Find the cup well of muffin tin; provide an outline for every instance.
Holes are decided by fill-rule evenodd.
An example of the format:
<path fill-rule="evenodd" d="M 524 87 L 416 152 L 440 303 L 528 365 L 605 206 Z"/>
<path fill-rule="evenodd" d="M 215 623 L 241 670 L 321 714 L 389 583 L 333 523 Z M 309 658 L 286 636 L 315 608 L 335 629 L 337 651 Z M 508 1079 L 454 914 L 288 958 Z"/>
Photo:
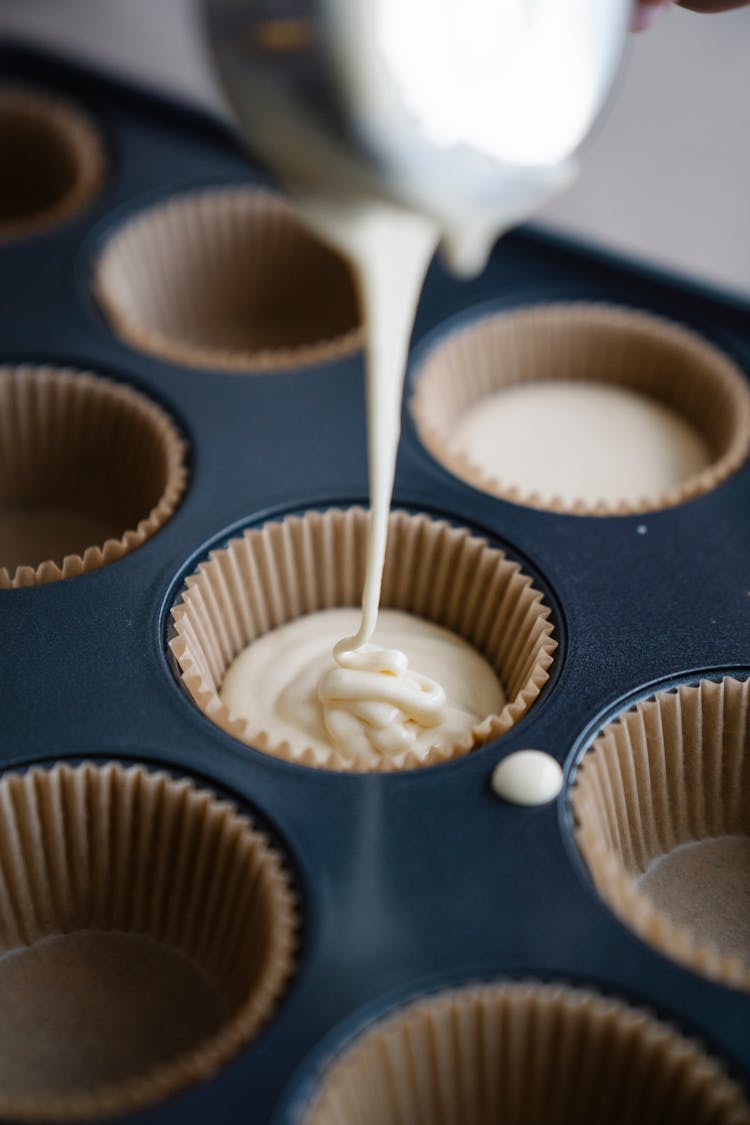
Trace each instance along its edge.
<path fill-rule="evenodd" d="M 171 418 L 160 406 L 132 388 L 89 372 L 27 364 L 0 368 L 0 588 L 28 586 L 75 576 L 115 561 L 141 545 L 169 519 L 181 499 L 187 481 L 186 444 Z"/>
<path fill-rule="evenodd" d="M 621 744 L 609 725 L 626 727 L 639 815 L 661 825 L 671 791 L 647 768 L 652 749 L 673 763 L 675 746 L 692 746 L 682 788 L 690 797 L 648 858 L 673 841 L 689 856 L 696 827 L 735 840 L 748 651 L 749 471 L 743 424 L 750 350 L 747 307 L 523 231 L 506 236 L 480 280 L 457 284 L 435 266 L 428 277 L 413 340 L 416 362 L 408 380 L 390 546 L 401 561 L 385 583 L 395 603 L 450 625 L 505 666 L 519 710 L 494 717 L 468 748 L 435 767 L 377 773 L 305 768 L 218 712 L 215 700 L 223 665 L 256 632 L 325 604 L 357 603 L 362 575 L 366 489 L 361 333 L 351 274 L 302 230 L 228 134 L 202 117 L 68 67 L 1 49 L 11 84 L 39 88 L 92 123 L 107 164 L 89 201 L 64 220 L 1 242 L 0 395 L 0 523 L 74 513 L 97 524 L 74 541 L 6 555 L 0 591 L 0 915 L 5 939 L 0 963 L 20 1000 L 3 1017 L 15 1083 L 0 1075 L 0 1116 L 18 1120 L 117 1118 L 175 1125 L 244 1118 L 260 1125 L 298 1125 L 351 1075 L 344 1115 L 373 1081 L 398 1101 L 417 1079 L 432 1113 L 436 1087 L 458 1121 L 475 1111 L 480 1084 L 499 1099 L 508 1086 L 489 1066 L 477 1028 L 513 1027 L 505 1041 L 539 1112 L 552 1112 L 535 1058 L 576 1076 L 568 1091 L 611 1096 L 607 1072 L 632 1076 L 618 1088 L 654 1113 L 667 1084 L 708 1120 L 729 1121 L 750 1080 L 749 998 L 734 955 L 678 918 L 680 948 L 669 946 L 664 898 L 656 902 L 661 938 L 622 908 L 657 893 L 616 847 L 623 897 L 616 903 L 584 854 L 584 825 L 611 844 L 630 815 L 623 804 L 577 803 L 600 747 Z M 408 405 L 438 336 L 444 342 L 523 301 L 531 318 L 556 304 L 588 308 L 584 346 L 593 320 L 653 322 L 727 377 L 699 387 L 692 415 L 716 437 L 710 478 L 663 503 L 594 519 L 514 502 L 439 464 Z M 503 804 L 491 793 L 490 773 L 504 755 L 529 747 L 552 753 L 572 778 L 558 802 L 528 810 Z M 500 577 L 514 588 L 525 652 L 499 654 Z M 392 1086 L 369 1072 L 371 1044 L 380 1067 L 393 1041 L 400 1077 Z M 258 316 L 246 337 L 247 307 L 225 310 L 224 295 L 244 288 Z M 431 558 L 445 579 L 429 601 L 420 574 Z M 79 983 L 93 1004 L 95 1032 L 82 1033 Z M 22 1048 L 30 1043 L 71 1065 L 42 1067 Z M 408 1041 L 426 1068 L 407 1073 L 401 1043 Z M 694 392 L 695 363 L 684 364 L 676 381 Z M 456 988 L 468 979 L 498 982 L 486 992 Z M 248 257 L 247 273 L 227 259 L 234 248 Z M 137 1015 L 152 1012 L 153 1026 L 139 1033 Z"/>
<path fill-rule="evenodd" d="M 77 214 L 90 203 L 102 186 L 106 167 L 106 160 L 103 143 L 96 128 L 84 113 L 67 101 L 36 88 L 0 80 L 0 148 L 3 160 L 3 172 L 0 181 L 0 245 L 51 228 Z"/>
<path fill-rule="evenodd" d="M 628 926 L 657 948 L 700 972 L 740 988 L 750 989 L 750 681 L 728 677 L 719 681 L 705 680 L 648 698 L 606 725 L 581 760 L 571 795 L 578 847 L 603 898 Z"/>
<path fill-rule="evenodd" d="M 293 892 L 279 856 L 248 818 L 192 783 L 138 767 L 79 765 L 6 774 L 0 782 L 1 953 L 0 972 L 4 1002 L 0 1025 L 0 1114 L 20 1121 L 91 1119 L 141 1107 L 209 1075 L 256 1034 L 274 1010 L 291 974 L 297 929 Z"/>
<path fill-rule="evenodd" d="M 693 1043 L 646 1012 L 581 989 L 527 981 L 480 985 L 441 993 L 411 1003 L 368 1028 L 324 1068 L 308 1107 L 299 1113 L 299 1125 L 390 1125 L 407 1120 L 411 1125 L 494 1125 L 497 1121 L 522 1122 L 526 1125 L 565 1125 L 584 1121 L 593 1125 L 658 1125 L 667 1120 L 679 1125 L 736 1125 L 750 1121 L 750 1106 L 714 1060 Z"/>
<path fill-rule="evenodd" d="M 741 372 L 727 355 L 696 334 L 665 319 L 640 311 L 597 304 L 558 302 L 486 315 L 439 340 L 424 358 L 414 378 L 410 409 L 421 441 L 438 461 L 465 481 L 494 495 L 536 507 L 579 514 L 618 514 L 645 512 L 684 502 L 717 486 L 742 463 L 750 450 L 750 396 Z M 675 466 L 674 480 L 661 492 L 617 499 L 590 499 L 556 494 L 555 472 L 542 474 L 547 487 L 528 484 L 535 475 L 522 465 L 518 478 L 499 479 L 484 465 L 481 455 L 454 442 L 456 419 L 495 395 L 527 388 L 588 386 L 636 395 L 660 410 L 666 409 L 689 428 L 682 440 L 692 446 L 683 477 Z M 545 440 L 541 414 L 534 425 L 528 424 L 528 442 L 540 462 L 546 458 Z M 617 400 L 611 403 L 608 424 L 616 441 Z M 629 456 L 636 463 L 640 454 L 636 445 Z M 544 409 L 544 398 L 540 396 L 538 410 Z M 600 456 L 606 462 L 606 445 Z M 608 467 L 600 461 L 599 473 Z"/>
<path fill-rule="evenodd" d="M 118 229 L 104 245 L 94 271 L 94 292 L 113 330 L 133 347 L 185 365 L 228 370 L 268 370 L 302 366 L 352 353 L 361 342 L 356 292 L 350 271 L 344 260 L 311 234 L 281 195 L 255 189 L 231 188 L 192 193 L 146 210 Z"/>
<path fill-rule="evenodd" d="M 258 724 L 233 714 L 219 696 L 224 674 L 236 655 L 258 637 L 289 621 L 331 606 L 357 606 L 363 587 L 369 517 L 363 509 L 311 512 L 250 530 L 213 554 L 189 577 L 171 616 L 175 635 L 170 644 L 182 682 L 204 714 L 223 729 L 270 754 L 325 769 L 358 770 L 404 769 L 440 763 L 463 755 L 510 730 L 530 708 L 548 679 L 556 643 L 549 609 L 527 575 L 502 552 L 466 530 L 423 516 L 392 511 L 389 522 L 389 542 L 383 575 L 381 604 L 439 624 L 466 640 L 490 662 L 502 687 L 506 702 L 500 714 L 486 715 L 456 744 L 431 747 L 423 759 L 408 750 L 392 758 L 373 752 L 371 758 L 353 757 L 334 747 L 326 754 L 280 742 Z"/>

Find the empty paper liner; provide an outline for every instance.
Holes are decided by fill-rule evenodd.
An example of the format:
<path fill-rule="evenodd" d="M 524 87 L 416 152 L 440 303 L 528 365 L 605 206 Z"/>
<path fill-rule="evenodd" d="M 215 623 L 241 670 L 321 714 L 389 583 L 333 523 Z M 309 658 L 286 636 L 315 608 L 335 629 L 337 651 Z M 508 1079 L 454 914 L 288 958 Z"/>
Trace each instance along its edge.
<path fill-rule="evenodd" d="M 259 750 L 308 765 L 337 770 L 382 770 L 420 767 L 456 758 L 505 733 L 525 714 L 548 679 L 555 646 L 549 608 L 520 567 L 484 540 L 446 522 L 399 511 L 391 512 L 381 604 L 427 619 L 459 635 L 488 660 L 503 687 L 507 702 L 500 714 L 488 715 L 453 746 L 434 745 L 419 757 L 410 749 L 393 756 L 354 756 L 332 749 L 324 754 L 311 746 L 297 747 L 275 741 L 269 732 L 229 712 L 219 694 L 225 672 L 236 656 L 255 639 L 286 622 L 328 607 L 360 605 L 364 580 L 369 514 L 360 508 L 305 513 L 249 530 L 209 557 L 188 580 L 172 613 L 174 636 L 170 645 L 183 683 L 199 708 L 219 727 Z"/>
<path fill-rule="evenodd" d="M 120 229 L 106 245 L 95 268 L 94 291 L 114 331 L 131 346 L 178 363 L 222 370 L 271 370 L 319 362 L 354 352 L 361 342 L 357 299 L 352 277 L 344 260 L 309 233 L 288 203 L 271 192 L 251 189 L 210 190 L 175 199 L 139 215 Z"/>
<path fill-rule="evenodd" d="M 280 858 L 252 822 L 227 802 L 187 781 L 133 766 L 82 764 L 6 775 L 0 783 L 0 984 L 0 1117 L 23 1121 L 64 1121 L 130 1112 L 211 1075 L 259 1032 L 279 1001 L 292 969 L 296 928 L 294 897 Z"/>
<path fill-rule="evenodd" d="M 736 987 L 750 989 L 750 682 L 727 678 L 719 682 L 706 680 L 653 696 L 606 725 L 580 762 L 571 794 L 577 843 L 599 892 L 621 919 L 648 943 L 696 971 Z"/>
<path fill-rule="evenodd" d="M 0 588 L 27 586 L 69 578 L 108 564 L 138 547 L 164 524 L 176 508 L 186 484 L 185 444 L 165 411 L 142 394 L 101 376 L 72 370 L 26 366 L 0 368 Z"/>
<path fill-rule="evenodd" d="M 701 1048 L 646 1012 L 580 989 L 523 982 L 480 986 L 442 993 L 409 1005 L 368 1029 L 326 1067 L 311 1105 L 298 1115 L 302 1125 L 569 1125 L 749 1125 L 750 1109 L 737 1086 Z"/>
<path fill-rule="evenodd" d="M 65 102 L 24 87 L 0 86 L 0 151 L 2 155 L 2 175 L 0 179 L 0 242 L 28 235 L 59 223 L 75 214 L 88 204 L 101 186 L 105 170 L 104 152 L 98 133 L 85 116 Z"/>
<path fill-rule="evenodd" d="M 676 505 L 711 490 L 738 468 L 750 450 L 750 393 L 740 369 L 722 352 L 692 331 L 647 313 L 605 305 L 576 303 L 544 305 L 491 315 L 453 332 L 431 348 L 415 377 L 411 409 L 418 434 L 430 453 L 452 473 L 488 493 L 534 507 L 589 515 L 628 514 Z M 478 409 L 517 408 L 522 388 L 526 394 L 523 419 L 511 432 L 517 448 L 497 437 L 497 421 L 478 438 L 475 420 L 469 433 L 456 438 L 457 420 L 478 418 Z M 577 440 L 561 420 L 561 394 L 587 396 L 589 416 L 575 399 L 566 406 L 587 440 Z M 653 466 L 643 458 L 646 431 Z M 492 461 L 505 467 L 504 479 L 499 479 Z"/>

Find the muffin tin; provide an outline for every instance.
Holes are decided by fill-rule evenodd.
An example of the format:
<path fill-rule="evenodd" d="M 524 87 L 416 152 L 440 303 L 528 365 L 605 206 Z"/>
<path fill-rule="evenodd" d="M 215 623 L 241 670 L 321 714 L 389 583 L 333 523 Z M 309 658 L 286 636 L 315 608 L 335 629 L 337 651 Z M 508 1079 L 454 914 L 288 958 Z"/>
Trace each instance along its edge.
<path fill-rule="evenodd" d="M 750 1081 L 750 997 L 740 976 L 725 984 L 637 932 L 599 895 L 579 850 L 574 810 L 577 765 L 602 729 L 644 699 L 699 681 L 744 680 L 750 673 L 750 467 L 745 460 L 711 489 L 677 506 L 616 516 L 575 515 L 534 509 L 473 488 L 442 466 L 419 440 L 409 407 L 415 375 L 442 339 L 483 316 L 548 302 L 601 302 L 654 312 L 702 333 L 746 373 L 750 366 L 750 317 L 745 303 L 530 230 L 504 238 L 480 279 L 460 284 L 433 264 L 417 316 L 395 493 L 395 507 L 454 523 L 502 549 L 541 593 L 557 645 L 540 693 L 509 730 L 452 762 L 390 774 L 349 775 L 284 760 L 247 745 L 203 715 L 179 680 L 170 612 L 197 566 L 247 529 L 314 510 L 355 507 L 367 501 L 362 359 L 351 311 L 322 327 L 319 340 L 263 338 L 241 361 L 162 354 L 109 321 L 97 266 L 127 225 L 181 197 L 252 195 L 269 208 L 268 183 L 222 127 L 202 115 L 18 47 L 1 51 L 3 83 L 36 88 L 81 112 L 102 142 L 106 172 L 81 206 L 0 243 L 0 366 L 21 374 L 30 367 L 89 372 L 134 390 L 172 420 L 185 470 L 162 520 L 120 557 L 90 556 L 90 566 L 37 575 L 35 558 L 24 581 L 0 592 L 3 793 L 15 791 L 20 820 L 4 818 L 0 864 L 3 896 L 14 886 L 5 857 L 47 839 L 38 802 L 63 764 L 102 779 L 135 763 L 170 785 L 216 794 L 283 864 L 285 934 L 279 945 L 295 954 L 293 974 L 281 973 L 263 1027 L 247 1025 L 225 1051 L 147 1096 L 78 1107 L 81 1113 L 163 1125 L 216 1120 L 282 1125 L 319 1120 L 327 1083 L 363 1031 L 391 1018 L 407 1024 L 416 1004 L 464 1006 L 521 996 L 533 1007 L 551 996 L 629 1028 L 643 1021 L 665 1058 L 673 1041 L 658 1020 L 701 1044 L 729 1077 L 698 1056 L 690 1074 L 707 1080 L 722 1108 L 710 1120 L 748 1122 L 739 1088 Z M 492 795 L 489 774 L 506 753 L 529 746 L 550 752 L 566 767 L 566 786 L 557 802 L 535 810 L 504 805 Z M 107 911 L 62 922 L 62 931 L 142 928 Z M 64 804 L 63 827 L 79 831 L 98 804 Z M 446 1068 L 467 1048 L 453 1019 Z M 37 932 L 5 930 L 5 949 L 29 943 Z M 1 1109 L 27 1120 L 55 1113 L 16 1105 Z M 681 1122 L 695 1125 L 687 1102 L 666 1101 Z M 445 1110 L 447 1122 L 461 1121 L 461 1091 Z M 56 871 L 40 881 L 46 895 L 61 893 Z M 118 895 L 132 887 L 120 851 Z M 174 845 L 175 863 L 195 862 L 183 842 Z M 35 1018 L 47 1029 L 51 1019 L 42 1003 Z M 575 1034 L 558 1051 L 583 1049 Z M 50 910 L 39 908 L 45 934 L 50 932 Z M 523 1035 L 508 1039 L 523 1055 Z"/>
<path fill-rule="evenodd" d="M 511 729 L 533 704 L 548 679 L 557 644 L 548 606 L 518 564 L 483 539 L 451 523 L 397 510 L 390 514 L 387 552 L 381 587 L 381 605 L 433 622 L 467 641 L 490 665 L 504 689 L 505 701 L 498 714 L 484 716 L 455 743 L 433 745 L 421 756 L 410 748 L 394 754 L 348 754 L 344 748 L 315 751 L 312 746 L 293 746 L 254 724 L 251 713 L 244 719 L 231 713 L 218 692 L 233 659 L 248 645 L 276 627 L 322 609 L 361 604 L 369 519 L 363 507 L 351 507 L 288 517 L 245 532 L 201 564 L 171 610 L 170 649 L 183 685 L 210 720 L 249 744 L 277 756 L 321 768 L 362 772 L 412 768 L 445 762 L 465 754 Z"/>

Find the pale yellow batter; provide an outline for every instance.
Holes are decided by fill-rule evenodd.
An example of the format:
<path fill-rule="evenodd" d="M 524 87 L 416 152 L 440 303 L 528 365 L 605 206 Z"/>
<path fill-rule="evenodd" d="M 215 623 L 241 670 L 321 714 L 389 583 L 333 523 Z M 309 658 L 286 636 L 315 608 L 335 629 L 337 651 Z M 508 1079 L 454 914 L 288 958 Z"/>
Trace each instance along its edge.
<path fill-rule="evenodd" d="M 579 499 L 592 506 L 602 501 L 614 505 L 622 501 L 635 503 L 663 495 L 707 466 L 712 458 L 705 442 L 695 426 L 659 401 L 609 383 L 561 382 L 520 383 L 473 403 L 456 422 L 450 448 L 503 486 L 517 486 L 524 495 L 538 494 L 547 501 L 557 498 L 570 505 Z"/>
<path fill-rule="evenodd" d="M 220 695 L 233 716 L 250 720 L 256 729 L 265 729 L 276 743 L 286 740 L 300 752 L 310 746 L 325 758 L 333 745 L 364 762 L 374 762 L 380 754 L 396 759 L 408 749 L 423 759 L 432 745 L 452 745 L 484 718 L 503 709 L 504 695 L 493 669 L 478 652 L 456 635 L 428 621 L 392 609 L 380 609 L 373 645 L 359 651 L 373 659 L 370 681 L 361 691 L 356 675 L 342 678 L 331 651 L 340 636 L 355 632 L 361 618 L 358 609 L 337 607 L 298 618 L 258 638 L 239 654 L 226 673 Z M 419 675 L 407 670 L 373 669 L 390 661 L 419 668 Z M 438 710 L 433 709 L 432 698 L 436 691 L 441 696 Z"/>

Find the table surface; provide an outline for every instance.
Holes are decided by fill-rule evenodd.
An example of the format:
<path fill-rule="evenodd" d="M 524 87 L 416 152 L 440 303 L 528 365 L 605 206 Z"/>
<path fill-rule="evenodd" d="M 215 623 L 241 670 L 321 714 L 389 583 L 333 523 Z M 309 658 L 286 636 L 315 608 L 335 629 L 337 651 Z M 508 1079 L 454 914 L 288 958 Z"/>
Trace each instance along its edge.
<path fill-rule="evenodd" d="M 709 18 L 674 9 L 649 34 L 632 37 L 620 80 L 608 111 L 584 149 L 581 175 L 572 189 L 546 209 L 540 219 L 548 226 L 653 261 L 750 297 L 750 12 L 749 8 Z M 208 106 L 221 107 L 201 41 L 194 0 L 51 0 L 4 0 L 0 9 L 0 34 L 20 35 L 95 60 L 97 64 Z"/>

